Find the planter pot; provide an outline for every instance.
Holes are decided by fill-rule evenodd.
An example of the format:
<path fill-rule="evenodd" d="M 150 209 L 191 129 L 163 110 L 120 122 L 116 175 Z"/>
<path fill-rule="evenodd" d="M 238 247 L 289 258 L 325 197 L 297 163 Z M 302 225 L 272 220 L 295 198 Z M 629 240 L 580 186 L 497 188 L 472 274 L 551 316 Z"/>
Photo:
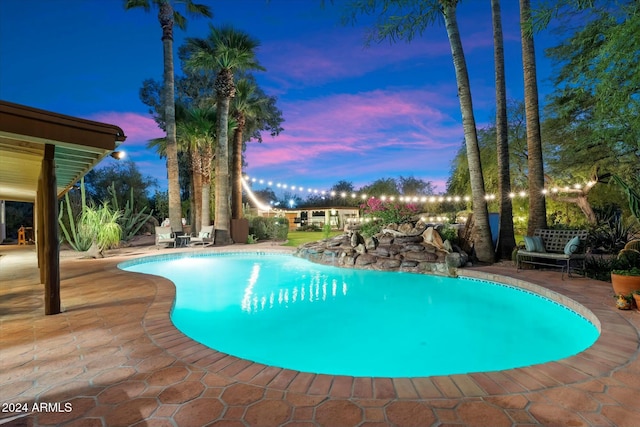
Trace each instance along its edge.
<path fill-rule="evenodd" d="M 636 309 L 639 311 L 640 311 L 640 294 L 635 294 L 634 292 L 633 296 L 635 300 Z"/>
<path fill-rule="evenodd" d="M 627 295 L 632 294 L 636 290 L 640 290 L 640 276 L 634 276 L 620 275 L 611 273 L 611 280 L 615 296 L 616 295 Z"/>

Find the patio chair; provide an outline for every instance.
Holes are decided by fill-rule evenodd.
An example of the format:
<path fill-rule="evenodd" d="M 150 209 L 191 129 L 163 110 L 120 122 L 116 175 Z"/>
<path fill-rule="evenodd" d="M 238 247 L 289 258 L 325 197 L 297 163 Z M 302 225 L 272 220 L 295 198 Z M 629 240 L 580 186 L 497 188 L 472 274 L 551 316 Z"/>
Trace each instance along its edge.
<path fill-rule="evenodd" d="M 190 245 L 193 246 L 197 245 L 208 246 L 212 245 L 214 242 L 214 226 L 204 226 L 198 234 L 197 236 L 193 234 L 190 240 Z"/>
<path fill-rule="evenodd" d="M 176 238 L 174 233 L 172 233 L 171 227 L 155 227 L 155 246 L 159 249 L 160 244 L 165 244 L 166 248 L 170 243 L 175 249 L 176 245 Z"/>
<path fill-rule="evenodd" d="M 640 239 L 635 239 L 626 243 L 626 244 L 624 247 L 625 250 L 635 250 L 640 252 Z"/>

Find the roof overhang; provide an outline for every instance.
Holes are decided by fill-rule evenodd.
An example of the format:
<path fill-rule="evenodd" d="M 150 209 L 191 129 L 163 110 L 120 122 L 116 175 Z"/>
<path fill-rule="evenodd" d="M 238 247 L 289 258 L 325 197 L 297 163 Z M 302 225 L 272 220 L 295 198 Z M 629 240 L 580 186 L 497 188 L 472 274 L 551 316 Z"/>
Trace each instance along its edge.
<path fill-rule="evenodd" d="M 49 144 L 55 146 L 55 155 L 57 194 L 61 196 L 106 156 L 113 152 L 126 137 L 122 129 L 116 126 L 73 117 L 11 103 L 0 100 L 0 199 L 16 201 L 35 202 L 45 145 Z"/>

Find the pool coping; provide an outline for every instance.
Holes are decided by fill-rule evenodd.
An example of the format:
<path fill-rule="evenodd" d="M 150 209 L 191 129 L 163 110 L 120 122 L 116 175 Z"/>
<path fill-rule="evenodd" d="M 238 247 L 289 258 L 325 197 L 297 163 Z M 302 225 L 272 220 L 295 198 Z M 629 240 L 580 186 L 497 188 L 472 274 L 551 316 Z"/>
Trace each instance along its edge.
<path fill-rule="evenodd" d="M 590 320 L 599 328 L 601 334 L 592 346 L 580 353 L 561 360 L 524 367 L 490 372 L 407 378 L 357 377 L 306 373 L 262 364 L 239 358 L 207 347 L 191 339 L 176 328 L 170 320 L 170 315 L 175 299 L 175 286 L 169 279 L 149 275 L 157 285 L 156 295 L 143 318 L 143 327 L 151 340 L 171 355 L 187 363 L 237 382 L 259 386 L 281 391 L 350 399 L 443 399 L 494 396 L 547 389 L 581 382 L 605 375 L 628 364 L 638 350 L 640 340 L 635 327 L 596 298 L 590 298 L 585 292 L 568 294 L 556 285 L 545 286 L 517 278 L 479 269 L 459 269 L 459 276 L 493 281 L 530 290 L 569 307 Z M 239 250 L 234 248 L 232 252 L 291 253 L 283 249 Z M 176 252 L 162 257 L 190 256 L 195 252 Z M 208 257 L 212 252 L 205 250 L 197 253 Z M 133 262 L 149 254 L 126 259 Z M 130 272 L 122 271 L 127 274 L 143 274 Z"/>

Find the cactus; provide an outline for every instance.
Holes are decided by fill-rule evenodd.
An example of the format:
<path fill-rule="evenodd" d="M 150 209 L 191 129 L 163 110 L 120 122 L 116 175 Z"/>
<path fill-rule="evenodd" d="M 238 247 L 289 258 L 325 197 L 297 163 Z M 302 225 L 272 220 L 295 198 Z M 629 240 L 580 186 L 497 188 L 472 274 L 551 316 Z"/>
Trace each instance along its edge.
<path fill-rule="evenodd" d="M 153 216 L 153 210 L 148 214 L 144 214 L 147 208 L 146 206 L 138 212 L 134 211 L 133 187 L 130 191 L 130 197 L 125 206 L 124 209 L 120 209 L 116 195 L 115 185 L 112 181 L 111 187 L 107 189 L 112 198 L 112 202 L 114 210 L 123 212 L 118 218 L 118 222 L 122 229 L 122 238 L 125 242 L 131 240 L 145 223 Z"/>
<path fill-rule="evenodd" d="M 86 195 L 84 181 L 83 177 L 80 182 L 81 200 L 81 211 L 77 219 L 73 211 L 68 193 L 65 194 L 65 200 L 61 202 L 58 219 L 60 227 L 64 235 L 65 239 L 75 251 L 85 251 L 89 249 L 92 243 L 93 238 L 77 226 L 76 222 L 88 207 L 86 203 Z M 63 220 L 65 208 L 69 221 L 69 228 L 68 230 Z"/>

